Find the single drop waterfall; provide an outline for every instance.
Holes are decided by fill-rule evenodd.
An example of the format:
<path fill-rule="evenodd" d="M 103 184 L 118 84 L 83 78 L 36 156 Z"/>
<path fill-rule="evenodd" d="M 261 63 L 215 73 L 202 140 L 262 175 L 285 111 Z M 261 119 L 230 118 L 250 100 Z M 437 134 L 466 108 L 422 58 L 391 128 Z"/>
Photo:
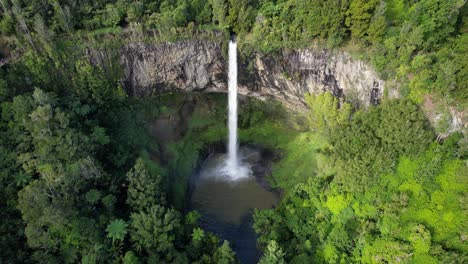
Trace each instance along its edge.
<path fill-rule="evenodd" d="M 239 164 L 237 153 L 238 149 L 237 136 L 237 122 L 238 118 L 237 113 L 237 49 L 235 41 L 229 41 L 229 58 L 228 89 L 228 127 L 229 131 L 228 148 L 228 155 L 227 164 L 229 171 L 234 172 L 238 166 L 238 162 Z"/>
<path fill-rule="evenodd" d="M 238 106 L 237 97 L 238 90 L 237 83 L 237 45 L 234 39 L 229 42 L 229 62 L 228 69 L 229 67 L 228 78 L 228 128 L 229 132 L 228 145 L 228 151 L 225 170 L 229 177 L 233 180 L 248 177 L 251 169 L 241 163 L 238 156 L 237 122 L 238 121 L 237 106 Z"/>

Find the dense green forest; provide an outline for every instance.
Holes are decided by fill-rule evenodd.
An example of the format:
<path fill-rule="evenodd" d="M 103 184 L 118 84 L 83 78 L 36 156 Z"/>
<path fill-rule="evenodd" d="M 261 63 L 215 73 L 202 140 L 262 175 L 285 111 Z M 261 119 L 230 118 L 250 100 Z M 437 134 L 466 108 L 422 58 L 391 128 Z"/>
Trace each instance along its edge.
<path fill-rule="evenodd" d="M 259 236 L 258 243 L 264 252 L 261 263 L 468 263 L 468 183 L 466 131 L 447 134 L 447 119 L 433 128 L 420 107 L 426 96 L 431 95 L 445 111 L 450 106 L 464 112 L 468 94 L 468 10 L 465 0 L 173 0 L 162 1 L 141 0 L 0 0 L 0 41 L 2 57 L 10 62 L 0 67 L 0 263 L 237 263 L 229 243 L 198 227 L 198 213 L 184 211 L 188 175 L 193 171 L 205 147 L 225 140 L 225 99 L 214 96 L 214 109 L 197 109 L 191 116 L 188 133 L 168 147 L 169 160 L 156 162 L 153 154 L 160 152 L 161 142 L 149 135 L 145 129 L 150 121 L 180 109 L 180 94 L 141 99 L 129 97 L 119 82 L 121 72 L 118 67 L 104 69 L 91 65 L 83 52 L 90 46 L 114 47 L 129 41 L 175 41 L 179 39 L 204 38 L 226 41 L 232 33 L 236 34 L 242 56 L 249 57 L 254 53 L 271 54 L 286 49 L 316 46 L 342 49 L 372 64 L 389 84 L 398 84 L 401 98 L 397 100 L 384 99 L 381 105 L 359 110 L 328 93 L 307 96 L 309 111 L 302 116 L 286 111 L 273 102 L 248 102 L 243 105 L 239 121 L 241 140 L 281 151 L 281 158 L 273 166 L 269 184 L 283 192 L 282 200 L 276 209 L 256 211 L 254 227 Z"/>
<path fill-rule="evenodd" d="M 315 155 L 308 167 L 296 169 L 297 164 L 281 161 L 282 172 L 294 172 L 294 178 L 288 173 L 281 173 L 274 175 L 282 187 L 286 185 L 289 191 L 278 208 L 255 212 L 255 229 L 260 235 L 259 242 L 267 249 L 265 258 L 274 259 L 273 263 L 461 263 L 467 262 L 467 246 L 464 238 L 467 227 L 466 214 L 466 193 L 467 189 L 466 150 L 458 144 L 461 134 L 454 134 L 440 143 L 434 142 L 434 136 L 422 113 L 414 103 L 406 100 L 386 102 L 367 111 L 357 110 L 349 120 L 349 106 L 337 110 L 338 99 L 327 93 L 308 98 L 311 107 L 310 120 L 315 132 L 306 132 L 301 144 L 289 150 L 295 156 L 304 152 L 303 147 L 311 139 L 320 155 Z M 311 133 L 318 133 L 326 143 L 317 146 L 318 137 Z"/>

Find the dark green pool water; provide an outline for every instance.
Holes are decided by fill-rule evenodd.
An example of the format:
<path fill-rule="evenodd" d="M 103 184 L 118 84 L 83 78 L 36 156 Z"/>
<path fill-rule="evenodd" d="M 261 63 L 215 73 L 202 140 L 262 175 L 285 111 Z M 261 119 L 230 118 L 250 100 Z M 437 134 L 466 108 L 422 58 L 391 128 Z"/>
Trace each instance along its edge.
<path fill-rule="evenodd" d="M 256 263 L 261 254 L 256 245 L 256 235 L 252 227 L 252 214 L 254 209 L 266 209 L 274 207 L 278 201 L 278 196 L 265 188 L 263 188 L 259 181 L 265 172 L 260 151 L 252 148 L 244 147 L 240 149 L 241 160 L 245 165 L 250 167 L 252 172 L 249 177 L 239 180 L 233 181 L 223 173 L 223 165 L 226 157 L 225 154 L 214 154 L 204 161 L 199 173 L 196 177 L 191 199 L 191 209 L 196 210 L 202 214 L 200 225 L 205 229 L 214 233 L 223 239 L 228 240 L 235 251 L 241 263 Z"/>

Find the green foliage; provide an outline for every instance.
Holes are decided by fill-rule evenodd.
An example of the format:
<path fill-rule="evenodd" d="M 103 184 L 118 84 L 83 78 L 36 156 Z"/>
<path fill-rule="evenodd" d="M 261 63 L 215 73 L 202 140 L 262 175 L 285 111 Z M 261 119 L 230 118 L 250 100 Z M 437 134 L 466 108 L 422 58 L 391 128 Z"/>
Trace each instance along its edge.
<path fill-rule="evenodd" d="M 149 253 L 152 252 L 160 254 L 161 261 L 165 257 L 170 257 L 174 248 L 174 242 L 179 232 L 180 226 L 180 213 L 172 209 L 168 209 L 158 205 L 154 205 L 145 212 L 132 213 L 130 217 L 131 221 L 130 228 L 130 235 L 137 251 L 145 250 Z"/>
<path fill-rule="evenodd" d="M 138 259 L 132 251 L 127 251 L 125 255 L 122 262 L 124 263 L 122 264 L 136 264 L 140 263 Z"/>
<path fill-rule="evenodd" d="M 379 1 L 375 0 L 370 1 L 360 0 L 351 0 L 349 8 L 347 12 L 346 24 L 350 29 L 352 36 L 356 38 L 363 38 L 368 30 L 370 25 L 371 20 L 374 12 L 379 4 Z"/>
<path fill-rule="evenodd" d="M 4 13 L 4 15 L 1 20 L 0 23 L 0 32 L 1 32 L 6 35 L 13 35 L 15 32 L 15 23 L 13 18 L 11 15 Z"/>
<path fill-rule="evenodd" d="M 246 43 L 263 52 L 275 52 L 282 48 L 309 47 L 311 43 L 332 46 L 340 45 L 350 37 L 354 44 L 358 44 L 358 53 L 373 62 L 384 78 L 392 78 L 396 75 L 403 83 L 410 82 L 406 95 L 415 102 L 420 103 L 424 94 L 434 93 L 461 103 L 466 97 L 465 90 L 465 78 L 458 79 L 454 76 L 460 73 L 459 69 L 464 67 L 466 53 L 458 49 L 467 45 L 461 45 L 454 51 L 454 43 L 465 42 L 466 34 L 458 30 L 456 23 L 463 17 L 462 10 L 465 3 L 461 0 L 402 1 L 396 0 L 380 1 L 376 0 L 368 1 L 360 0 L 344 1 L 330 0 L 324 1 L 308 0 L 302 1 L 291 0 L 275 2 L 262 1 L 258 9 L 257 18 L 251 29 L 251 36 L 245 39 Z M 413 63 L 421 56 L 427 58 L 426 62 L 415 68 Z M 348 45 L 351 51 L 355 52 L 354 45 Z M 450 49 L 455 52 L 446 53 L 445 49 Z M 453 55 L 461 59 L 452 59 Z M 444 75 L 445 78 L 434 77 Z"/>
<path fill-rule="evenodd" d="M 192 239 L 195 242 L 193 243 L 197 243 L 203 240 L 204 235 L 205 235 L 203 230 L 199 228 L 195 228 L 194 230 L 193 228 Z"/>
<path fill-rule="evenodd" d="M 332 131 L 329 136 L 330 145 L 329 151 L 315 156 L 330 155 L 326 163 L 337 166 L 336 170 L 312 171 L 303 170 L 299 165 L 289 167 L 289 175 L 294 175 L 298 172 L 305 175 L 296 185 L 282 184 L 286 191 L 281 204 L 275 209 L 256 211 L 254 215 L 254 228 L 259 236 L 258 242 L 265 249 L 263 259 L 273 258 L 269 244 L 273 240 L 283 252 L 284 261 L 294 263 L 384 263 L 440 263 L 447 262 L 462 263 L 465 259 L 466 246 L 463 238 L 467 220 L 463 203 L 468 184 L 466 180 L 466 164 L 456 156 L 458 136 L 449 137 L 444 143 L 430 143 L 433 138 L 431 131 L 427 128 L 424 117 L 415 105 L 406 100 L 385 102 L 381 105 L 364 111 L 358 111 L 331 130 L 329 124 L 336 122 L 336 115 L 328 122 L 310 118 L 312 127 L 320 128 L 318 132 Z M 297 153 L 294 159 L 302 160 L 303 149 L 314 148 L 315 140 L 302 141 L 301 148 L 291 149 L 286 158 Z M 332 110 L 337 111 L 336 104 L 325 104 Z M 305 158 L 309 163 L 313 160 L 313 156 Z M 375 164 L 379 159 L 384 162 Z M 326 107 L 320 111 L 327 111 Z"/>
<path fill-rule="evenodd" d="M 98 106 L 104 107 L 113 103 L 116 103 L 125 96 L 121 86 L 114 87 L 106 77 L 105 79 L 104 72 L 100 69 L 92 66 L 87 62 L 81 61 L 76 62 L 76 70 L 78 74 L 78 78 L 76 78 L 76 85 L 77 89 L 76 93 L 84 102 L 90 101 L 94 102 Z"/>
<path fill-rule="evenodd" d="M 284 259 L 284 254 L 282 250 L 274 240 L 271 240 L 268 245 L 265 253 L 262 257 L 259 262 L 259 264 L 284 264 L 286 263 Z"/>
<path fill-rule="evenodd" d="M 223 28 L 226 22 L 226 19 L 227 5 L 225 0 L 210 0 L 209 3 L 211 4 L 213 11 L 213 23 L 217 24 L 221 27 Z"/>
<path fill-rule="evenodd" d="M 258 211 L 257 209 L 254 213 L 254 223 L 253 227 L 256 232 L 260 235 L 258 241 L 260 245 L 266 246 L 271 240 L 280 239 L 281 236 L 286 234 L 282 232 L 283 226 L 282 219 L 280 215 L 276 213 L 273 209 L 268 210 L 264 210 Z"/>
<path fill-rule="evenodd" d="M 85 197 L 86 201 L 93 205 L 98 203 L 101 198 L 101 192 L 95 189 L 92 189 L 86 193 Z"/>
<path fill-rule="evenodd" d="M 128 231 L 127 229 L 128 225 L 126 222 L 120 219 L 116 219 L 118 220 L 114 220 L 106 227 L 107 237 L 112 239 L 113 242 L 123 240 Z"/>
<path fill-rule="evenodd" d="M 408 246 L 402 243 L 395 241 L 381 239 L 374 241 L 371 245 L 364 247 L 363 251 L 362 262 L 365 263 L 380 263 L 385 262 L 389 263 L 400 262 L 407 262 L 411 259 L 411 255 Z"/>
<path fill-rule="evenodd" d="M 391 0 L 380 1 L 350 0 L 294 0 L 276 1 L 234 0 L 146 1 L 108 0 L 95 3 L 89 0 L 79 2 L 41 1 L 5 2 L 6 12 L 1 16 L 0 26 L 5 34 L 15 36 L 20 45 L 25 43 L 36 52 L 44 50 L 52 57 L 62 56 L 53 51 L 57 46 L 53 38 L 71 37 L 79 41 L 83 31 L 89 31 L 92 41 L 109 45 L 113 42 L 122 42 L 121 38 L 136 35 L 144 41 L 154 40 L 163 41 L 198 37 L 204 34 L 210 38 L 221 36 L 217 30 L 223 30 L 222 38 L 226 37 L 228 30 L 237 34 L 239 45 L 246 53 L 256 50 L 264 52 L 276 52 L 283 48 L 300 48 L 315 45 L 333 47 L 348 43 L 351 51 L 358 53 L 374 64 L 384 78 L 392 79 L 396 76 L 404 85 L 403 94 L 415 102 L 420 103 L 426 93 L 435 93 L 459 104 L 466 98 L 465 79 L 462 70 L 466 63 L 464 48 L 466 43 L 464 0 L 437 0 L 415 1 Z M 414 61 L 420 56 L 428 58 L 428 62 L 415 67 Z M 98 37 L 103 36 L 117 36 L 117 41 Z"/>
<path fill-rule="evenodd" d="M 150 207 L 155 204 L 163 205 L 166 203 L 165 194 L 164 189 L 165 191 L 164 178 L 159 174 L 151 174 L 146 168 L 145 162 L 143 159 L 139 158 L 136 162 L 134 167 L 127 173 L 127 178 L 129 182 L 129 185 L 127 193 L 127 202 L 133 211 L 138 212 Z"/>
<path fill-rule="evenodd" d="M 272 178 L 272 185 L 275 186 L 288 189 L 301 182 L 305 183 L 311 175 L 320 171 L 322 173 L 333 173 L 330 169 L 324 167 L 327 157 L 318 154 L 329 146 L 323 136 L 308 132 L 310 133 L 302 133 L 298 135 L 286 145 L 281 146 L 285 156 L 277 163 L 273 165 Z"/>
<path fill-rule="evenodd" d="M 308 117 L 311 126 L 328 134 L 334 130 L 337 126 L 346 124 L 349 120 L 351 112 L 351 107 L 349 103 L 346 103 L 334 96 L 329 92 L 325 92 L 318 95 L 311 94 L 306 95 L 306 101 L 310 109 Z"/>
<path fill-rule="evenodd" d="M 349 206 L 349 201 L 346 201 L 346 200 L 343 195 L 332 196 L 330 195 L 327 200 L 326 203 L 327 208 L 334 214 L 338 215 L 339 214 L 347 207 Z"/>
<path fill-rule="evenodd" d="M 127 97 L 119 82 L 122 73 L 116 51 L 102 68 L 92 66 L 84 55 L 83 48 L 107 47 L 106 52 L 130 41 L 164 41 L 199 37 L 224 38 L 229 31 L 235 32 L 242 51 L 276 52 L 284 48 L 301 48 L 313 45 L 335 47 L 342 44 L 373 63 L 384 78 L 397 79 L 403 96 L 411 100 L 393 101 L 352 114 L 350 106 L 326 93 L 306 97 L 312 111 L 307 116 L 313 132 L 297 126 L 290 113 L 285 114 L 276 104 L 247 103 L 240 108 L 240 137 L 242 142 L 255 143 L 279 150 L 280 161 L 274 164 L 271 182 L 284 190 L 284 201 L 275 209 L 254 212 L 255 229 L 259 234 L 259 245 L 266 249 L 261 263 L 380 263 L 384 262 L 435 263 L 467 263 L 466 229 L 466 150 L 460 138 L 450 137 L 443 142 L 430 144 L 434 137 L 418 107 L 429 92 L 462 109 L 467 96 L 467 60 L 466 0 L 386 1 L 341 0 L 227 1 L 222 0 L 146 1 L 109 0 L 99 1 L 5 1 L 1 1 L 0 28 L 3 43 L 8 44 L 15 62 L 3 67 L 0 73 L 0 168 L 1 262 L 24 263 L 119 263 L 171 262 L 176 263 L 236 263 L 235 255 L 229 245 L 197 227 L 195 214 L 182 215 L 171 207 L 183 208 L 187 191 L 187 178 L 196 166 L 202 150 L 211 144 L 223 141 L 226 134 L 224 101 L 215 99 L 217 106 L 193 109 L 185 134 L 167 146 L 145 133 L 149 121 L 178 109 L 167 96 L 156 100 L 139 100 Z M 446 133 L 449 117 L 441 120 L 436 132 Z M 150 159 L 165 154 L 158 165 Z"/>
<path fill-rule="evenodd" d="M 300 1 L 292 0 L 290 1 L 271 2 L 267 1 L 262 3 L 259 9 L 256 22 L 252 30 L 255 44 L 261 51 L 268 52 L 275 51 L 283 47 L 302 46 L 316 38 L 326 39 L 329 46 L 335 46 L 343 42 L 346 35 L 344 22 L 345 14 L 348 4 L 346 1 L 339 1 L 335 0 L 321 1 L 312 0 Z"/>
<path fill-rule="evenodd" d="M 218 247 L 215 252 L 213 258 L 214 263 L 227 264 L 233 264 L 237 262 L 235 256 L 235 252 L 231 249 L 228 241 L 224 240 L 224 241 L 221 246 Z"/>
<path fill-rule="evenodd" d="M 226 18 L 227 22 L 234 32 L 241 35 L 247 33 L 253 23 L 255 19 L 255 1 L 247 0 L 228 0 L 229 4 L 228 16 Z"/>
<path fill-rule="evenodd" d="M 93 19 L 97 25 L 101 25 L 105 27 L 112 27 L 118 25 L 122 20 L 125 14 L 122 9 L 120 9 L 116 6 L 111 4 L 107 4 L 103 10 L 99 10 L 95 15 Z"/>
<path fill-rule="evenodd" d="M 160 113 L 160 101 L 155 108 L 153 102 L 132 101 L 122 94 L 119 86 L 113 84 L 112 76 L 71 54 L 69 58 L 29 53 L 17 66 L 7 68 L 0 82 L 4 92 L 1 99 L 0 132 L 0 174 L 2 219 L 6 219 L 0 226 L 4 238 L 1 242 L 2 249 L 1 262 L 6 258 L 11 262 L 29 263 L 34 262 L 63 263 L 75 262 L 92 263 L 123 262 L 127 263 L 150 262 L 157 259 L 179 262 L 195 262 L 201 259 L 213 259 L 219 242 L 212 234 L 205 233 L 196 249 L 190 241 L 193 230 L 199 231 L 194 214 L 190 214 L 192 219 L 182 223 L 180 213 L 171 208 L 167 200 L 166 171 L 150 159 L 147 151 L 155 151 L 157 144 L 145 133 L 145 123 Z M 190 128 L 197 133 L 206 132 L 197 144 L 197 151 L 202 147 L 205 140 L 211 142 L 218 140 L 225 134 L 204 130 L 205 124 L 192 123 Z M 65 66 L 71 71 L 57 79 L 55 70 Z M 28 83 L 45 89 L 32 89 L 20 78 L 23 74 L 29 77 Z M 145 108 L 145 104 L 154 107 L 150 109 Z M 228 251 L 225 245 L 220 251 Z M 187 155 L 194 153 L 187 149 Z M 198 156 L 194 155 L 193 163 Z"/>
<path fill-rule="evenodd" d="M 402 154 L 409 155 L 416 155 L 426 148 L 432 137 L 432 133 L 426 129 L 427 124 L 424 116 L 416 106 L 408 101 L 390 101 L 380 106 L 373 108 L 366 112 L 357 112 L 348 124 L 337 127 L 331 135 L 330 139 L 333 146 L 333 154 L 336 159 L 339 172 L 337 180 L 345 188 L 349 190 L 364 190 L 376 181 L 369 182 L 369 180 L 391 170 L 394 163 L 393 161 L 397 156 Z"/>
<path fill-rule="evenodd" d="M 0 102 L 2 101 L 6 101 L 6 98 L 7 100 L 9 94 L 9 90 L 7 86 L 7 82 L 5 80 L 1 79 L 0 80 Z"/>

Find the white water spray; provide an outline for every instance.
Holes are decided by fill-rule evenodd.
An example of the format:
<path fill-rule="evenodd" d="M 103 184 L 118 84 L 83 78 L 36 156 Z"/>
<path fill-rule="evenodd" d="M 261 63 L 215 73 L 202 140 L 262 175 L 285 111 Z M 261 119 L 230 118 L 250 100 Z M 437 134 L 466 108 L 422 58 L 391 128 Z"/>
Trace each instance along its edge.
<path fill-rule="evenodd" d="M 238 149 L 237 136 L 237 122 L 238 118 L 237 113 L 237 49 L 235 41 L 229 41 L 229 59 L 228 88 L 228 127 L 229 131 L 228 148 L 228 155 L 227 166 L 230 171 L 234 171 L 238 166 L 238 158 L 237 153 Z"/>
<path fill-rule="evenodd" d="M 228 147 L 228 151 L 225 170 L 226 172 L 232 180 L 248 177 L 250 172 L 250 169 L 240 163 L 238 155 L 237 123 L 238 119 L 237 108 L 238 104 L 237 99 L 238 88 L 237 85 L 237 46 L 236 42 L 233 40 L 229 42 L 229 57 L 228 88 L 228 126 L 229 132 Z"/>

